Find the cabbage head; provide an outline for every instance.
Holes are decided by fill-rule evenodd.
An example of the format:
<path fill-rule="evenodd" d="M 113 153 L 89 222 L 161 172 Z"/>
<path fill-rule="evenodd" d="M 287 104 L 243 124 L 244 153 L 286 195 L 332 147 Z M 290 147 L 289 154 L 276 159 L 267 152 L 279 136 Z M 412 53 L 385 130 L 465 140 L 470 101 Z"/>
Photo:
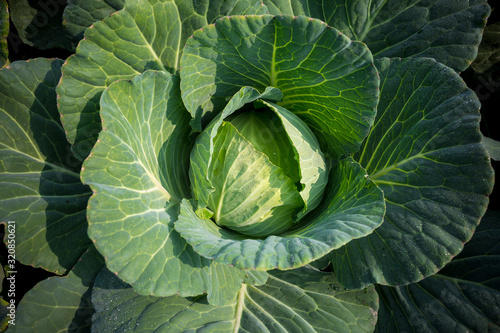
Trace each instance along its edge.
<path fill-rule="evenodd" d="M 479 127 L 479 100 L 458 74 L 474 60 L 489 6 L 461 1 L 362 1 L 366 6 L 333 1 L 232 0 L 228 1 L 118 0 L 109 11 L 120 10 L 88 26 L 75 52 L 67 60 L 45 59 L 14 63 L 2 70 L 2 91 L 17 87 L 2 106 L 2 116 L 12 127 L 0 133 L 6 157 L 1 170 L 10 192 L 24 198 L 32 195 L 31 185 L 42 200 L 32 205 L 33 216 L 24 208 L 9 206 L 16 214 L 8 218 L 27 222 L 18 228 L 18 260 L 73 277 L 85 271 L 81 294 L 92 294 L 92 329 L 97 332 L 152 328 L 156 330 L 254 332 L 374 331 L 379 303 L 374 285 L 399 286 L 418 282 L 440 270 L 460 253 L 484 215 L 493 184 L 493 172 Z M 91 11 L 77 1 L 68 1 L 67 18 L 70 29 L 78 27 L 78 13 Z M 16 168 L 41 177 L 32 184 L 28 176 L 9 179 Z M 19 144 L 26 135 L 30 144 Z M 15 106 L 24 99 L 29 106 Z M 31 248 L 40 243 L 38 255 Z"/>

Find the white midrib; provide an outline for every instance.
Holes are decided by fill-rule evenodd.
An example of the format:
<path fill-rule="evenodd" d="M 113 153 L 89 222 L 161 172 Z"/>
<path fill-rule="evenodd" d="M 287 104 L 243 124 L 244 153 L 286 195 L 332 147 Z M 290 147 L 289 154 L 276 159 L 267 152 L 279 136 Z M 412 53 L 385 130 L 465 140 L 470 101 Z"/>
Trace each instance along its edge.
<path fill-rule="evenodd" d="M 136 25 L 137 29 L 139 32 L 143 40 L 145 45 L 151 53 L 155 61 L 160 67 L 162 70 L 167 71 L 161 60 L 159 59 L 157 54 L 155 50 L 154 50 L 152 46 L 146 38 L 146 37 L 143 32 L 139 27 L 140 26 Z M 176 63 L 175 68 L 177 68 L 177 64 Z"/>
<path fill-rule="evenodd" d="M 372 1 L 370 1 L 370 5 L 368 7 L 368 15 L 367 22 L 363 30 L 359 36 L 356 35 L 352 29 L 352 31 L 354 35 L 358 41 L 363 41 L 366 37 L 372 27 L 372 25 L 379 13 L 382 8 L 384 7 L 388 0 L 384 0 L 383 2 L 373 14 L 374 15 L 370 15 Z"/>
<path fill-rule="evenodd" d="M 29 159 L 33 160 L 41 164 L 46 166 L 50 166 L 52 169 L 72 176 L 78 179 L 80 179 L 80 175 L 77 173 L 73 171 L 62 166 L 57 165 L 47 161 L 43 160 L 38 149 L 35 151 L 39 154 L 38 158 L 34 156 L 30 155 L 25 152 L 21 151 L 16 148 L 5 145 L 0 145 L 9 149 L 10 150 L 13 151 L 20 155 L 22 155 Z M 36 173 L 44 171 L 42 170 L 38 171 L 33 171 L 28 173 Z"/>
<path fill-rule="evenodd" d="M 179 9 L 177 5 L 175 5 L 176 10 L 178 18 L 179 18 L 179 34 L 177 42 L 177 50 L 176 55 L 174 68 L 174 72 L 177 72 L 179 63 L 179 57 L 181 52 L 182 46 L 181 44 L 182 40 L 182 27 L 181 16 L 179 12 Z"/>
<path fill-rule="evenodd" d="M 171 196 L 168 192 L 163 186 L 159 180 L 157 179 L 140 159 L 137 159 L 138 164 L 141 166 L 146 173 L 149 178 L 154 185 L 154 186 L 158 191 L 162 193 L 162 194 L 168 202 L 169 201 L 173 198 Z"/>
<path fill-rule="evenodd" d="M 233 333 L 237 333 L 239 330 L 244 306 L 244 302 L 247 286 L 246 284 L 242 284 L 242 287 L 239 292 L 236 307 L 235 322 L 234 326 Z"/>
<path fill-rule="evenodd" d="M 221 213 L 223 202 L 223 201 L 225 194 L 227 181 L 228 177 L 225 177 L 224 181 L 219 198 L 216 211 L 214 215 L 214 218 L 216 222 L 219 221 Z"/>
<path fill-rule="evenodd" d="M 278 88 L 277 84 L 276 75 L 276 65 L 275 61 L 276 55 L 276 50 L 277 32 L 277 28 L 275 23 L 275 33 L 273 47 L 273 51 L 271 63 L 270 83 L 271 86 L 274 87 Z"/>
<path fill-rule="evenodd" d="M 372 175 L 371 174 L 369 178 L 375 181 L 377 180 L 375 179 L 389 172 L 406 163 L 412 160 L 419 158 L 425 158 L 425 155 L 421 153 L 418 154 L 398 162 L 386 167 Z"/>

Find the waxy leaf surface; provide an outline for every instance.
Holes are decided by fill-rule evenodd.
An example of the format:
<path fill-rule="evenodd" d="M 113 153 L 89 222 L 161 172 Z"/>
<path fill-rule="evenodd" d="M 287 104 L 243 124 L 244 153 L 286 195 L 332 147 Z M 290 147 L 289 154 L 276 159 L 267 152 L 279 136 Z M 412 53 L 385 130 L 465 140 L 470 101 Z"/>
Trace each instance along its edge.
<path fill-rule="evenodd" d="M 464 242 L 469 240 L 486 209 L 493 184 L 493 172 L 489 158 L 481 142 L 482 136 L 479 130 L 479 102 L 474 92 L 470 90 L 455 72 L 431 59 L 384 59 L 377 63 L 381 77 L 381 98 L 375 123 L 361 150 L 355 157 L 366 169 L 370 178 L 383 190 L 387 208 L 384 223 L 369 236 L 352 242 L 333 253 L 333 265 L 341 282 L 348 288 L 358 288 L 374 283 L 397 285 L 418 281 L 435 273 L 462 250 Z"/>
<path fill-rule="evenodd" d="M 2 188 L 0 195 L 0 215 L 3 221 L 14 221 L 16 225 L 16 259 L 24 264 L 43 268 L 61 275 L 71 268 L 90 244 L 87 234 L 86 206 L 92 191 L 81 183 L 79 174 L 81 163 L 73 157 L 59 118 L 56 103 L 56 86 L 61 74 L 61 60 L 34 59 L 26 62 L 22 61 L 15 62 L 0 71 L 0 181 Z"/>
<path fill-rule="evenodd" d="M 99 113 L 99 100 L 103 90 L 113 82 L 120 79 L 130 79 L 148 69 L 165 70 L 173 74 L 179 72 L 179 61 L 186 39 L 197 29 L 207 25 L 221 16 L 233 14 L 233 10 L 247 14 L 258 14 L 266 12 L 266 8 L 259 0 L 239 0 L 211 3 L 207 0 L 202 1 L 164 0 L 126 0 L 123 9 L 107 18 L 94 24 L 86 30 L 84 39 L 79 45 L 74 56 L 69 57 L 63 69 L 63 77 L 58 88 L 59 97 L 58 101 L 64 127 L 68 133 L 67 137 L 73 146 L 73 150 L 78 158 L 83 159 L 89 154 L 101 128 Z"/>
<path fill-rule="evenodd" d="M 252 274 L 202 258 L 174 231 L 173 224 L 177 219 L 180 199 L 189 196 L 188 176 L 189 156 L 192 144 L 190 140 L 189 113 L 183 108 L 180 96 L 178 77 L 165 72 L 148 71 L 132 80 L 116 82 L 105 91 L 101 99 L 103 127 L 95 147 L 83 166 L 82 179 L 95 191 L 88 205 L 89 234 L 101 254 L 105 257 L 107 267 L 125 281 L 132 284 L 137 293 L 148 295 L 169 296 L 177 293 L 183 296 L 193 296 L 208 292 L 208 298 L 211 304 L 222 304 L 233 299 L 244 280 L 248 283 L 265 283 L 266 274 L 258 273 Z"/>
<path fill-rule="evenodd" d="M 325 255 L 332 250 L 340 247 L 355 238 L 364 237 L 369 234 L 382 223 L 385 209 L 383 195 L 379 188 L 367 178 L 365 172 L 358 163 L 349 158 L 341 161 L 332 169 L 323 202 L 311 216 L 307 216 L 298 226 L 279 235 L 253 239 L 224 228 L 219 228 L 212 220 L 200 218 L 195 212 L 192 203 L 184 199 L 181 205 L 179 220 L 175 223 L 175 227 L 194 249 L 198 253 L 217 262 L 232 265 L 241 269 L 268 270 L 276 268 L 283 269 L 289 269 L 303 266 Z"/>
<path fill-rule="evenodd" d="M 271 102 L 263 102 L 274 111 L 281 121 L 296 152 L 301 177 L 300 182 L 304 188 L 299 192 L 305 204 L 303 209 L 297 217 L 301 218 L 318 206 L 322 198 L 325 185 L 327 181 L 328 173 L 323 154 L 319 149 L 319 145 L 316 138 L 309 128 L 292 113 L 285 109 Z"/>
<path fill-rule="evenodd" d="M 94 248 L 90 247 L 88 252 L 84 253 L 77 263 L 67 276 L 54 276 L 40 282 L 27 292 L 20 301 L 16 309 L 16 318 L 15 325 L 10 325 L 9 332 L 33 332 L 37 331 L 50 332 L 59 332 L 63 329 L 69 331 L 90 332 L 91 320 L 94 311 L 91 301 L 91 291 L 95 278 L 104 265 L 104 261 Z"/>
<path fill-rule="evenodd" d="M 397 287 L 377 286 L 380 297 L 380 309 L 376 332 L 394 332 L 396 328 L 400 332 L 436 332 L 451 333 L 464 331 L 475 332 L 494 332 L 500 330 L 500 242 L 500 214 L 496 211 L 488 211 L 469 242 L 464 246 L 464 250 L 438 273 L 419 282 L 405 286 Z"/>
<path fill-rule="evenodd" d="M 237 16 L 219 19 L 217 23 L 196 31 L 187 41 L 182 57 L 181 86 L 184 103 L 194 119 L 193 128 L 200 131 L 215 115 L 223 109 L 229 99 L 243 86 L 250 86 L 262 92 L 270 86 L 280 89 L 284 98 L 278 104 L 295 114 L 310 127 L 320 143 L 324 154 L 336 157 L 357 151 L 373 122 L 378 98 L 378 78 L 371 54 L 364 44 L 353 42 L 337 31 L 318 20 L 302 17 L 262 15 L 258 16 Z"/>
<path fill-rule="evenodd" d="M 123 9 L 125 0 L 68 0 L 63 14 L 64 24 L 65 28 L 75 41 L 78 41 L 83 38 L 84 31 L 94 23 L 107 17 L 111 14 L 119 10 Z"/>
<path fill-rule="evenodd" d="M 190 332 L 197 331 L 226 332 L 372 332 L 377 319 L 378 299 L 373 287 L 362 290 L 347 291 L 339 284 L 333 275 L 308 268 L 303 268 L 287 272 L 271 271 L 267 284 L 260 286 L 244 285 L 233 302 L 221 307 L 215 307 L 208 304 L 205 297 L 183 298 L 176 296 L 163 298 L 142 296 L 104 269 L 98 276 L 93 290 L 92 301 L 97 313 L 93 317 L 93 331 L 122 332 L 129 330 L 141 331 Z"/>
<path fill-rule="evenodd" d="M 278 219 L 289 219 L 289 221 L 275 221 L 288 229 L 295 221 L 291 217 L 298 213 L 300 218 L 318 205 L 327 179 L 326 165 L 318 143 L 311 131 L 299 118 L 289 111 L 273 103 L 281 99 L 282 95 L 279 89 L 268 87 L 261 95 L 255 88 L 243 87 L 231 98 L 222 112 L 218 114 L 199 136 L 191 153 L 190 175 L 194 196 L 198 200 L 196 212 L 200 216 L 205 215 L 200 212 L 208 206 L 213 210 L 215 220 L 219 222 L 220 212 L 228 211 L 235 216 L 228 218 L 229 222 L 236 221 L 238 215 L 244 214 L 242 210 L 257 212 L 265 206 L 274 210 L 272 214 Z M 275 153 L 264 155 L 262 150 L 247 146 L 242 150 L 233 146 L 229 148 L 215 148 L 214 140 L 218 134 L 223 120 L 240 110 L 244 113 L 239 116 L 252 113 L 254 108 L 265 109 L 268 115 L 277 122 L 274 126 L 283 128 L 281 140 L 276 140 L 277 135 L 270 134 L 261 127 L 254 129 L 260 133 L 255 135 L 265 141 L 266 148 L 282 152 L 289 148 L 288 160 L 284 158 L 283 170 L 275 167 L 280 164 L 273 159 L 279 156 Z M 251 236 L 275 234 L 277 229 L 266 218 L 265 227 L 257 223 L 237 229 L 243 233 L 253 228 Z M 233 179 L 219 177 L 217 173 L 227 169 L 232 170 L 246 170 Z M 246 200 L 251 192 L 260 198 L 253 201 Z M 302 188 L 300 192 L 301 199 L 297 197 L 296 185 L 300 182 Z M 283 195 L 276 196 L 276 189 L 281 186 Z M 289 204 L 278 203 L 286 197 Z M 272 145 L 268 144 L 266 138 L 274 140 Z M 289 176 L 295 183 L 283 180 Z M 232 194 L 227 195 L 223 189 L 228 189 Z M 248 168 L 250 159 L 253 163 L 252 168 Z M 257 175 L 261 181 L 253 182 Z M 246 129 L 237 126 L 244 134 Z M 290 176 L 284 174 L 293 169 Z M 245 155 L 248 160 L 240 158 Z M 284 147 L 273 146 L 280 144 Z M 221 209 L 214 208 L 218 205 Z M 223 141 L 218 137 L 217 141 Z M 297 211 L 302 207 L 302 211 Z"/>
<path fill-rule="evenodd" d="M 336 0 L 264 0 L 271 14 L 303 15 L 320 19 L 329 25 L 339 30 L 351 39 L 364 42 L 372 52 L 375 58 L 388 57 L 430 57 L 458 71 L 465 70 L 476 57 L 486 19 L 490 13 L 490 8 L 486 0 L 405 0 L 401 1 L 385 0 L 358 0 L 354 1 Z"/>
<path fill-rule="evenodd" d="M 266 155 L 257 150 L 229 123 L 225 122 L 220 127 L 214 142 L 215 151 L 209 171 L 208 176 L 215 190 L 209 197 L 209 206 L 214 212 L 214 219 L 218 225 L 252 236 L 275 234 L 289 228 L 293 223 L 291 215 L 303 206 L 303 202 L 293 181 L 284 174 L 283 170 L 270 162 Z M 247 220 L 242 220 L 242 216 L 248 217 L 253 223 L 246 224 Z M 284 221 L 280 221 L 283 215 L 290 217 Z M 271 213 L 274 219 L 266 218 Z"/>
<path fill-rule="evenodd" d="M 213 139 L 216 137 L 218 129 L 226 117 L 232 114 L 248 104 L 260 99 L 276 101 L 282 99 L 282 94 L 278 89 L 270 87 L 265 90 L 262 94 L 254 88 L 248 87 L 242 87 L 229 101 L 224 109 L 198 137 L 191 153 L 190 175 L 192 190 L 195 198 L 198 202 L 197 210 L 205 208 L 208 204 L 209 198 L 209 194 L 215 190 L 207 177 L 210 165 L 211 165 L 214 152 L 214 148 Z"/>

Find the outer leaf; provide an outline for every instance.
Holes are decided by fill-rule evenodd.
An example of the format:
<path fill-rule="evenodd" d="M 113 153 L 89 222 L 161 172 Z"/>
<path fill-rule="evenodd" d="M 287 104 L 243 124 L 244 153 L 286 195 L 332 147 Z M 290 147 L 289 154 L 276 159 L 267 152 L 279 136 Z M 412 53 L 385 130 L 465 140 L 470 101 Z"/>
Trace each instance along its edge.
<path fill-rule="evenodd" d="M 263 0 L 269 8 L 271 14 L 304 15 L 317 18 L 338 29 L 350 38 L 366 43 L 373 54 L 375 58 L 388 57 L 430 57 L 458 71 L 465 70 L 476 57 L 486 19 L 489 15 L 491 10 L 486 0 L 407 0 L 401 1 L 379 0 L 362 0 L 356 1 L 330 0 Z"/>
<path fill-rule="evenodd" d="M 85 253 L 69 274 L 63 277 L 54 276 L 40 282 L 24 295 L 17 308 L 15 325 L 10 325 L 8 332 L 60 332 L 64 330 L 71 332 L 90 332 L 91 320 L 94 310 L 91 303 L 91 291 L 94 280 L 104 263 L 102 258 L 92 246 L 89 252 Z"/>
<path fill-rule="evenodd" d="M 75 54 L 68 59 L 63 69 L 63 77 L 58 88 L 60 110 L 63 116 L 62 120 L 69 140 L 73 145 L 74 152 L 82 160 L 89 154 L 101 128 L 100 120 L 98 115 L 100 95 L 105 88 L 118 79 L 130 79 L 148 69 L 168 70 L 172 73 L 177 73 L 179 69 L 179 59 L 186 40 L 195 30 L 204 26 L 221 16 L 232 14 L 234 9 L 244 7 L 247 13 L 258 14 L 266 11 L 260 0 L 239 0 L 210 2 L 209 0 L 198 1 L 190 0 L 127 0 L 123 10 L 95 24 L 85 32 L 85 38 L 79 45 Z"/>
<path fill-rule="evenodd" d="M 500 22 L 499 22 L 486 26 L 483 36 L 482 42 L 481 42 L 476 60 L 472 63 L 471 67 L 478 73 L 483 73 L 491 69 L 492 67 L 500 62 Z"/>
<path fill-rule="evenodd" d="M 69 50 L 73 50 L 74 46 L 69 35 L 67 33 L 62 24 L 62 15 L 67 2 L 63 0 L 37 1 L 22 0 L 9 1 L 9 9 L 11 13 L 11 18 L 23 42 L 27 44 L 41 49 L 58 48 Z"/>
<path fill-rule="evenodd" d="M 357 288 L 374 283 L 397 285 L 418 281 L 436 272 L 462 250 L 464 242 L 469 240 L 486 208 L 493 183 L 493 173 L 487 153 L 481 143 L 482 136 L 479 130 L 479 100 L 454 71 L 430 59 L 385 59 L 377 63 L 382 81 L 381 98 L 376 121 L 361 151 L 356 157 L 366 169 L 372 180 L 383 190 L 387 205 L 387 210 L 384 222 L 373 234 L 350 243 L 333 253 L 333 263 L 340 280 L 349 288 Z"/>
<path fill-rule="evenodd" d="M 356 291 L 343 291 L 333 275 L 303 268 L 285 273 L 277 271 L 272 272 L 267 283 L 259 287 L 244 285 L 235 301 L 223 307 L 210 306 L 204 298 L 187 299 L 176 296 L 162 298 L 139 296 L 133 290 L 106 271 L 100 273 L 95 285 L 92 297 L 96 313 L 93 319 L 93 330 L 100 332 L 124 332 L 128 330 L 139 331 L 192 332 L 196 331 L 225 332 L 367 332 L 373 331 L 377 316 L 376 312 L 378 307 L 377 296 L 373 288 Z"/>
<path fill-rule="evenodd" d="M 83 38 L 84 30 L 91 26 L 95 22 L 105 18 L 111 14 L 121 9 L 123 9 L 125 0 L 68 0 L 63 15 L 64 25 L 69 34 L 77 41 Z"/>
<path fill-rule="evenodd" d="M 16 221 L 16 258 L 24 264 L 42 268 L 61 274 L 71 268 L 90 244 L 87 234 L 86 207 L 88 199 L 91 193 L 89 188 L 81 183 L 79 172 L 81 164 L 72 155 L 57 113 L 55 88 L 61 74 L 60 67 L 63 61 L 57 60 L 36 59 L 25 62 L 15 62 L 0 71 L 0 181 L 2 188 L 0 195 L 0 215 L 4 221 Z"/>
<path fill-rule="evenodd" d="M 483 137 L 483 143 L 487 151 L 490 158 L 496 161 L 500 161 L 500 142 L 487 137 Z"/>
<path fill-rule="evenodd" d="M 437 274 L 420 282 L 403 287 L 387 287 L 381 286 L 377 288 L 381 297 L 381 306 L 377 332 L 450 332 L 495 332 L 500 330 L 500 277 L 500 245 L 498 241 L 500 237 L 500 215 L 496 211 L 495 214 L 486 214 L 470 242 L 465 245 L 464 251 Z"/>
<path fill-rule="evenodd" d="M 179 220 L 175 223 L 175 227 L 193 248 L 198 253 L 208 258 L 243 269 L 262 270 L 269 270 L 274 268 L 289 269 L 303 266 L 321 257 L 355 238 L 363 237 L 369 234 L 382 223 L 384 212 L 383 194 L 373 183 L 366 178 L 366 174 L 360 166 L 349 158 L 338 163 L 333 169 L 329 178 L 330 182 L 325 191 L 326 196 L 314 214 L 298 227 L 279 236 L 270 236 L 264 239 L 252 239 L 226 229 L 220 228 L 211 220 L 199 218 L 195 213 L 192 206 L 187 200 L 183 200 Z"/>
<path fill-rule="evenodd" d="M 5 0 L 0 0 L 0 67 L 3 67 L 8 60 L 8 54 L 7 37 L 9 33 L 9 17 L 8 6 Z"/>
<path fill-rule="evenodd" d="M 260 16 L 238 16 L 220 19 L 217 23 L 197 31 L 188 40 L 182 57 L 181 88 L 185 105 L 194 118 L 193 128 L 199 130 L 224 107 L 228 99 L 243 86 L 250 86 L 262 91 L 269 86 L 279 88 L 285 97 L 279 104 L 297 115 L 312 129 L 322 146 L 323 152 L 338 157 L 358 150 L 373 121 L 378 100 L 378 76 L 373 66 L 371 53 L 364 44 L 352 42 L 343 35 L 318 20 L 301 17 L 264 15 Z"/>
<path fill-rule="evenodd" d="M 168 296 L 178 292 L 181 296 L 193 296 L 208 292 L 210 303 L 222 304 L 233 298 L 241 286 L 241 281 L 248 279 L 243 271 L 217 264 L 202 258 L 191 249 L 172 227 L 179 211 L 178 202 L 189 194 L 188 176 L 189 154 L 191 149 L 189 115 L 182 106 L 178 78 L 167 73 L 148 71 L 133 80 L 116 82 L 104 93 L 101 100 L 103 128 L 98 141 L 89 158 L 85 161 L 82 179 L 91 186 L 94 192 L 88 206 L 89 234 L 106 260 L 107 267 L 125 281 L 132 284 L 138 293 L 147 295 Z M 263 283 L 266 276 L 262 274 L 248 278 L 253 283 Z"/>

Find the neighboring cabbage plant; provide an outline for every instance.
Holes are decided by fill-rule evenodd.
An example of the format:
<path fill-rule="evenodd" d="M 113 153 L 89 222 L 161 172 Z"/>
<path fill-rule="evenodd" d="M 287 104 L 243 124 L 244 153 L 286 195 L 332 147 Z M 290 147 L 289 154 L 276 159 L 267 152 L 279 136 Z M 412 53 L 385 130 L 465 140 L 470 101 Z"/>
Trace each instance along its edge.
<path fill-rule="evenodd" d="M 489 8 L 484 1 L 399 2 L 365 1 L 346 6 L 344 2 L 253 0 L 207 1 L 129 0 L 103 4 L 97 1 L 69 1 L 64 16 L 74 39 L 82 32 L 83 12 L 93 17 L 101 6 L 105 13 L 124 8 L 87 28 L 76 50 L 66 61 L 42 59 L 14 63 L 0 72 L 1 114 L 2 183 L 6 184 L 0 212 L 17 223 L 17 253 L 19 261 L 63 275 L 41 282 L 17 309 L 22 321 L 8 330 L 88 327 L 92 315 L 92 331 L 103 332 L 133 330 L 258 332 L 375 331 L 379 301 L 377 292 L 390 293 L 387 288 L 415 283 L 436 273 L 460 253 L 483 217 L 493 185 L 493 171 L 479 131 L 480 102 L 458 75 L 475 57 Z M 62 290 L 55 300 L 38 301 L 38 296 L 57 287 Z M 68 319 L 54 321 L 50 310 L 62 306 Z M 46 320 L 41 324 L 27 315 L 33 311 Z M 73 309 L 89 308 L 86 316 Z"/>

